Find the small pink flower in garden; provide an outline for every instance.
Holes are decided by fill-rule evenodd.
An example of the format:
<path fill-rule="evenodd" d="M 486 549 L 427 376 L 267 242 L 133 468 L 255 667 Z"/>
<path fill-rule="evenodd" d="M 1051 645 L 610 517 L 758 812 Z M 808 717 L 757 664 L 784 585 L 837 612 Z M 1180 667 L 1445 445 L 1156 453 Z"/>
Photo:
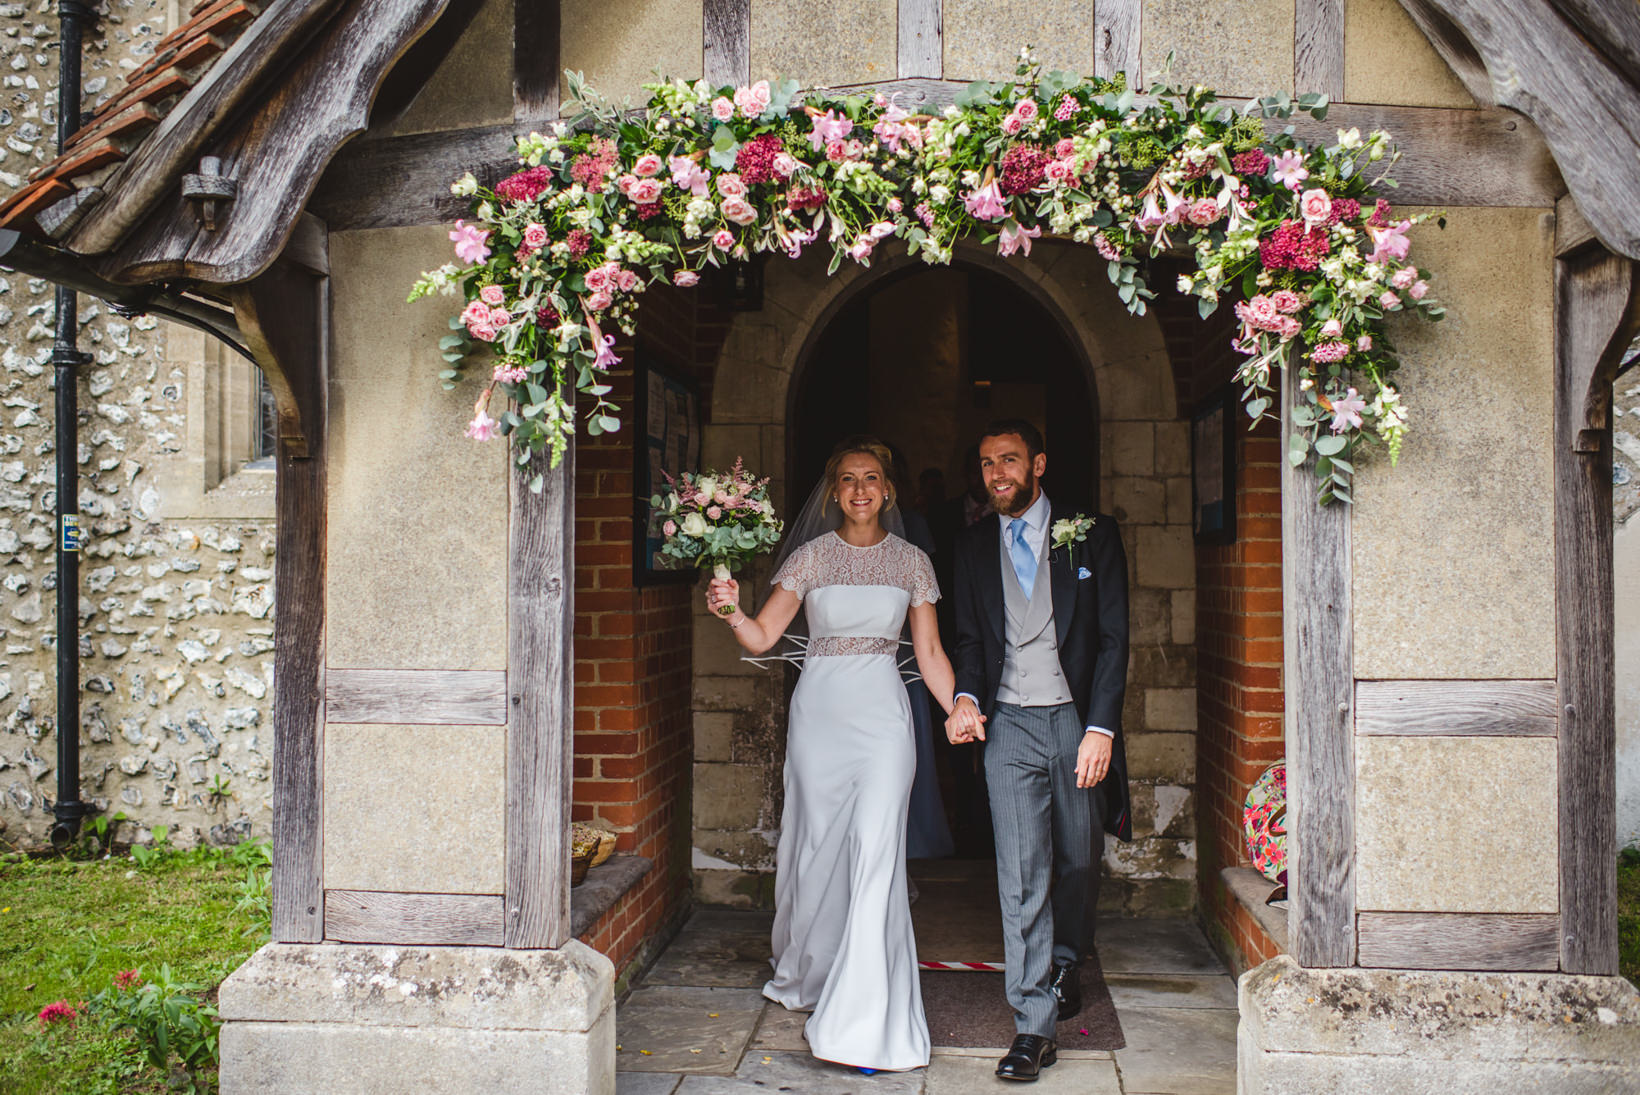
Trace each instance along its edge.
<path fill-rule="evenodd" d="M 1334 363 L 1342 360 L 1350 354 L 1350 346 L 1346 342 L 1334 340 L 1322 343 L 1315 347 L 1311 354 L 1313 360 L 1320 363 Z"/>
<path fill-rule="evenodd" d="M 899 214 L 903 209 L 903 204 L 900 198 L 896 197 L 891 197 L 887 203 L 887 207 L 890 213 Z"/>
<path fill-rule="evenodd" d="M 480 300 L 484 303 L 491 306 L 499 306 L 505 301 L 505 291 L 501 285 L 485 285 L 480 291 Z"/>
<path fill-rule="evenodd" d="M 60 1000 L 44 1006 L 38 1014 L 38 1021 L 42 1027 L 50 1026 L 63 1022 L 73 1024 L 79 1016 L 77 1010 L 65 1000 Z"/>
<path fill-rule="evenodd" d="M 741 177 L 733 172 L 718 175 L 715 184 L 718 194 L 723 197 L 745 197 L 747 187 Z"/>
<path fill-rule="evenodd" d="M 773 163 L 773 170 L 783 178 L 790 178 L 798 171 L 799 164 L 796 158 L 785 152 L 780 152 L 775 157 Z"/>
<path fill-rule="evenodd" d="M 1291 189 L 1296 191 L 1309 176 L 1309 172 L 1304 166 L 1304 155 L 1296 150 L 1290 150 L 1285 152 L 1271 164 L 1270 175 L 1272 180 Z"/>
<path fill-rule="evenodd" d="M 483 262 L 489 257 L 492 250 L 486 245 L 490 232 L 458 219 L 454 229 L 449 234 L 449 239 L 453 242 L 456 255 L 463 262 L 475 264 Z"/>
<path fill-rule="evenodd" d="M 1345 395 L 1331 400 L 1333 419 L 1330 428 L 1333 433 L 1341 433 L 1350 428 L 1360 428 L 1363 422 L 1362 413 L 1366 407 L 1364 400 L 1359 396 L 1356 389 L 1351 386 Z"/>
<path fill-rule="evenodd" d="M 1071 95 L 1065 93 L 1054 112 L 1054 118 L 1059 121 L 1068 121 L 1073 117 L 1079 108 L 1079 102 Z"/>
<path fill-rule="evenodd" d="M 1378 302 L 1383 309 L 1392 311 L 1401 309 L 1401 302 L 1399 297 L 1394 291 L 1386 290 L 1378 297 Z"/>
<path fill-rule="evenodd" d="M 713 520 L 717 520 L 721 518 L 722 514 L 721 506 L 713 505 L 707 508 L 706 515 Z"/>
<path fill-rule="evenodd" d="M 1427 283 L 1420 280 L 1414 282 L 1410 287 L 1408 291 L 1409 295 L 1415 300 L 1421 300 L 1426 294 L 1428 290 Z"/>
<path fill-rule="evenodd" d="M 760 80 L 748 87 L 738 88 L 734 94 L 734 103 L 746 118 L 757 118 L 769 107 L 771 100 L 770 86 L 767 80 Z"/>
<path fill-rule="evenodd" d="M 522 235 L 524 243 L 530 250 L 538 250 L 548 242 L 548 233 L 544 226 L 538 223 L 527 224 Z"/>
<path fill-rule="evenodd" d="M 504 362 L 495 367 L 493 374 L 493 379 L 498 382 L 517 384 L 523 382 L 528 376 L 527 369 L 520 365 L 509 365 Z"/>
<path fill-rule="evenodd" d="M 1417 278 L 1417 271 L 1415 267 L 1408 266 L 1397 270 L 1391 278 L 1390 283 L 1395 289 L 1407 289 Z"/>
<path fill-rule="evenodd" d="M 681 189 L 690 191 L 696 197 L 706 196 L 711 175 L 691 158 L 678 156 L 670 158 L 669 163 L 674 184 Z"/>
<path fill-rule="evenodd" d="M 1003 120 L 1001 127 L 1005 133 L 1011 136 L 1016 135 L 1024 128 L 1025 121 L 1018 113 L 1010 112 Z"/>
<path fill-rule="evenodd" d="M 1040 227 L 1033 226 L 1027 230 L 1011 220 L 1002 228 L 998 242 L 998 253 L 1002 256 L 1011 256 L 1021 249 L 1027 256 L 1031 253 L 1032 240 L 1041 237 Z"/>
<path fill-rule="evenodd" d="M 1332 338 L 1338 338 L 1343 334 L 1342 322 L 1335 317 L 1326 321 L 1323 325 L 1320 332 L 1323 337 Z"/>
<path fill-rule="evenodd" d="M 713 246 L 720 250 L 729 251 L 735 244 L 735 237 L 731 232 L 726 229 L 720 229 L 714 235 L 712 239 Z"/>
<path fill-rule="evenodd" d="M 486 410 L 481 407 L 476 410 L 475 416 L 465 429 L 465 434 L 468 438 L 479 441 L 490 440 L 499 434 L 499 424 L 487 414 Z"/>
<path fill-rule="evenodd" d="M 1307 225 L 1316 226 L 1327 224 L 1332 212 L 1332 201 L 1330 196 L 1324 189 L 1315 188 L 1301 192 L 1300 197 L 1300 213 Z"/>
<path fill-rule="evenodd" d="M 1006 208 L 1003 202 L 998 183 L 994 180 L 965 196 L 964 203 L 967 210 L 975 219 L 991 221 L 999 219 L 1006 214 Z"/>
<path fill-rule="evenodd" d="M 628 196 L 635 204 L 652 204 L 660 199 L 664 186 L 664 181 L 658 178 L 645 178 L 636 181 L 628 192 Z"/>
<path fill-rule="evenodd" d="M 735 103 L 728 98 L 720 96 L 713 100 L 711 104 L 711 112 L 716 121 L 727 122 L 735 115 Z"/>
<path fill-rule="evenodd" d="M 140 986 L 142 981 L 136 969 L 128 969 L 116 973 L 113 979 L 114 986 L 122 991 Z"/>
<path fill-rule="evenodd" d="M 1381 263 L 1387 260 L 1405 261 L 1410 247 L 1410 241 L 1406 234 L 1411 225 L 1411 221 L 1405 220 L 1388 227 L 1369 226 L 1367 230 L 1375 246 L 1367 261 L 1374 263 Z"/>
<path fill-rule="evenodd" d="M 1039 110 L 1038 104 L 1033 99 L 1025 98 L 1018 102 L 1013 109 L 1021 118 L 1028 122 L 1036 118 Z"/>
<path fill-rule="evenodd" d="M 600 313 L 610 307 L 613 301 L 612 295 L 607 289 L 594 292 L 586 299 L 586 305 L 589 310 Z"/>
<path fill-rule="evenodd" d="M 1277 311 L 1285 315 L 1290 315 L 1299 310 L 1303 302 L 1299 295 L 1291 290 L 1281 289 L 1270 294 L 1270 298 Z"/>
<path fill-rule="evenodd" d="M 594 338 L 597 343 L 597 353 L 592 367 L 599 370 L 606 371 L 620 362 L 621 358 L 614 353 L 612 348 L 615 342 L 615 335 L 604 335 L 600 340 L 597 336 L 596 328 L 594 328 Z"/>
<path fill-rule="evenodd" d="M 673 275 L 672 280 L 675 285 L 682 287 L 691 287 L 698 284 L 700 279 L 698 273 L 692 270 L 677 270 Z"/>
<path fill-rule="evenodd" d="M 670 537 L 676 535 L 678 527 L 675 521 L 668 519 L 663 525 L 663 535 Z"/>
<path fill-rule="evenodd" d="M 654 153 L 645 153 L 634 162 L 633 173 L 642 178 L 658 176 L 665 166 L 661 157 Z"/>
<path fill-rule="evenodd" d="M 742 197 L 726 197 L 721 204 L 721 209 L 725 218 L 733 223 L 744 226 L 749 225 L 756 221 L 757 215 L 756 209 Z"/>
<path fill-rule="evenodd" d="M 1363 334 L 1356 340 L 1356 352 L 1365 353 L 1371 350 L 1373 345 L 1373 341 L 1370 334 Z"/>
<path fill-rule="evenodd" d="M 602 265 L 587 272 L 584 277 L 585 283 L 588 290 L 594 292 L 604 291 L 608 288 L 612 272 L 607 265 Z"/>
<path fill-rule="evenodd" d="M 850 134 L 853 128 L 853 122 L 846 117 L 838 117 L 834 110 L 828 110 L 823 114 L 813 114 L 811 120 L 812 128 L 809 137 L 812 149 L 818 152 L 829 143 L 842 140 Z"/>

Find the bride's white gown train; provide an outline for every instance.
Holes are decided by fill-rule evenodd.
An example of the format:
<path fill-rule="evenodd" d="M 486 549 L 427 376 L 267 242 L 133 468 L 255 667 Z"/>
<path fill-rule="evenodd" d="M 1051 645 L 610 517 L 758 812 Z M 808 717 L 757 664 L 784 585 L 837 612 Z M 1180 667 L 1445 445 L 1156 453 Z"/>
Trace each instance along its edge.
<path fill-rule="evenodd" d="M 813 1010 L 804 1030 L 815 1057 L 850 1065 L 895 1071 L 926 1066 L 930 1055 L 906 885 L 905 858 L 907 807 L 916 765 L 912 718 L 897 664 L 900 634 L 909 606 L 936 600 L 939 594 L 928 557 L 893 534 L 872 547 L 853 547 L 833 532 L 797 548 L 774 579 L 802 598 L 811 640 L 790 709 L 784 780 L 785 800 L 777 857 L 774 975 L 762 989 L 765 996 L 792 1010 Z"/>

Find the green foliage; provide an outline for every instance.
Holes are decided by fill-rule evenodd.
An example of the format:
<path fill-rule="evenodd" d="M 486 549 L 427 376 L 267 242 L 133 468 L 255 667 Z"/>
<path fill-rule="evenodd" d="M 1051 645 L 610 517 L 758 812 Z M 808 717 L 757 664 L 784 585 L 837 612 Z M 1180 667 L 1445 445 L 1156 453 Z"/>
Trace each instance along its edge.
<path fill-rule="evenodd" d="M 177 980 L 168 964 L 162 964 L 153 978 L 126 989 L 111 984 L 89 1000 L 90 1014 L 116 1031 L 129 1031 L 150 1066 L 159 1071 L 169 1071 L 173 1055 L 179 1061 L 185 1076 L 185 1091 L 190 1095 L 202 1090 L 202 1070 L 217 1065 L 220 1022 L 215 1008 L 200 1002 L 205 988 L 199 983 Z M 144 970 L 140 967 L 135 972 L 140 979 Z"/>
<path fill-rule="evenodd" d="M 1640 846 L 1632 846 L 1620 852 L 1617 869 L 1618 889 L 1618 918 L 1619 970 L 1622 975 L 1640 987 Z"/>

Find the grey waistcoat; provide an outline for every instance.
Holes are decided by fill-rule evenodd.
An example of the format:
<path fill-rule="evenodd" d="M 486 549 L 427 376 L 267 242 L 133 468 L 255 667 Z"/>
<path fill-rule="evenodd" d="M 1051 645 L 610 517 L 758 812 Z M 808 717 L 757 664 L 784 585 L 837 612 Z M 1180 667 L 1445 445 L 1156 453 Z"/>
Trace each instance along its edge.
<path fill-rule="evenodd" d="M 1060 663 L 1053 617 L 1050 568 L 1047 555 L 1048 541 L 1044 538 L 1044 551 L 1039 560 L 1031 596 L 1027 598 L 1019 582 L 1007 549 L 1000 552 L 1006 617 L 1004 663 L 997 695 L 997 701 L 1025 707 L 1049 706 L 1073 702 Z"/>

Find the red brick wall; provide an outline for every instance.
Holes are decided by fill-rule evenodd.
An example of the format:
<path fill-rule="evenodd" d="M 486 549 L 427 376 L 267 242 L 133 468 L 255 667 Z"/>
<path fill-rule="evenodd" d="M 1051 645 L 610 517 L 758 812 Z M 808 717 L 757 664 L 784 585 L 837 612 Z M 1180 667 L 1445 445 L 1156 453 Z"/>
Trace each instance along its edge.
<path fill-rule="evenodd" d="M 692 624 L 689 604 L 698 591 L 694 585 L 635 586 L 633 566 L 634 446 L 632 344 L 615 347 L 625 361 L 610 374 L 611 399 L 625 410 L 627 426 L 615 434 L 577 437 L 575 579 L 576 602 L 573 820 L 596 822 L 618 834 L 617 852 L 643 855 L 656 866 L 580 938 L 610 958 L 620 975 L 635 961 L 644 961 L 687 904 L 690 896 Z M 642 302 L 640 338 L 665 350 L 674 367 L 690 371 L 714 357 L 728 325 L 694 293 L 652 288 Z"/>

